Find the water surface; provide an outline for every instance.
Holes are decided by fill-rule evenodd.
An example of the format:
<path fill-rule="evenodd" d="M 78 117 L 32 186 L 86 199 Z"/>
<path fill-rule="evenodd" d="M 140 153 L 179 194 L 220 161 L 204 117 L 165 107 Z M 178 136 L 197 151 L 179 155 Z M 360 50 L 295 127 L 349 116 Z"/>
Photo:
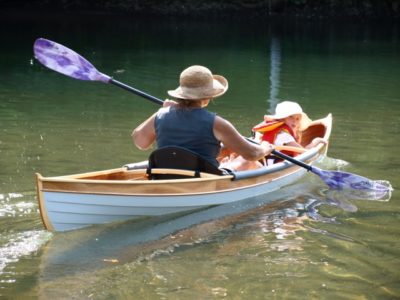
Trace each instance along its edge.
<path fill-rule="evenodd" d="M 400 297 L 399 278 L 399 172 L 398 145 L 400 101 L 400 70 L 399 27 L 394 24 L 334 24 L 297 20 L 236 23 L 232 21 L 178 20 L 141 20 L 130 17 L 82 16 L 25 17 L 2 18 L 0 30 L 5 42 L 0 49 L 0 295 L 6 298 L 79 299 L 141 298 L 152 299 L 270 299 L 328 298 L 335 299 L 392 299 Z M 318 165 L 323 168 L 344 170 L 375 179 L 388 180 L 395 189 L 389 201 L 360 201 L 356 195 L 328 191 L 320 179 L 310 173 L 299 182 L 280 191 L 233 205 L 212 208 L 192 214 L 99 226 L 72 232 L 52 234 L 43 229 L 36 201 L 34 175 L 37 171 L 46 176 L 60 175 L 118 167 L 126 163 L 146 159 L 149 153 L 136 150 L 129 139 L 131 130 L 157 109 L 156 105 L 118 88 L 100 83 L 73 80 L 44 68 L 33 59 L 32 46 L 37 37 L 49 38 L 70 47 L 85 57 L 104 73 L 162 99 L 166 97 L 166 90 L 177 87 L 179 71 L 192 64 L 205 64 L 215 73 L 227 76 L 230 86 L 228 93 L 210 105 L 210 109 L 230 120 L 245 136 L 282 98 L 298 101 L 311 118 L 320 118 L 331 112 L 335 118 L 328 156 Z"/>

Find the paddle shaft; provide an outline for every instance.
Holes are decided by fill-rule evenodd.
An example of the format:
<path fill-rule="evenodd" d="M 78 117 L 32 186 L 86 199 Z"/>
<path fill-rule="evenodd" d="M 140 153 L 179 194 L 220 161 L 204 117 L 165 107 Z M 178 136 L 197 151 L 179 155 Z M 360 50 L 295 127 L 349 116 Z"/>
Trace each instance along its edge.
<path fill-rule="evenodd" d="M 146 93 L 137 89 L 127 85 L 112 78 L 109 80 L 109 84 L 110 83 L 121 88 L 140 96 L 152 102 L 157 104 L 162 105 L 164 101 L 160 99 Z"/>
<path fill-rule="evenodd" d="M 272 154 L 278 157 L 291 162 L 308 170 L 309 171 L 313 172 L 313 170 L 312 166 L 311 166 L 293 158 L 293 157 L 287 155 L 276 150 L 272 150 Z"/>

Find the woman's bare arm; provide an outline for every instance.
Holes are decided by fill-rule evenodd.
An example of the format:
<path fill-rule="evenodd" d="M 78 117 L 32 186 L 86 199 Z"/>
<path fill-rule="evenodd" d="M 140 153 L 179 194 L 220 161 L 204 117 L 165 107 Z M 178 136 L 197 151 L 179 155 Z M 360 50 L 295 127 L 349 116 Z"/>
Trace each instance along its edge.
<path fill-rule="evenodd" d="M 251 161 L 255 161 L 261 159 L 270 154 L 273 149 L 272 145 L 267 142 L 263 142 L 259 145 L 248 141 L 240 134 L 230 122 L 218 116 L 216 116 L 214 124 L 214 134 L 216 138 L 224 144 L 224 146 L 235 152 L 240 155 L 244 158 Z"/>
<path fill-rule="evenodd" d="M 156 139 L 155 124 L 154 126 L 155 120 L 156 112 L 136 128 L 133 131 L 131 135 L 133 143 L 140 149 L 143 150 L 150 148 Z M 166 99 L 163 103 L 163 107 L 176 106 L 177 102 L 172 100 Z"/>
<path fill-rule="evenodd" d="M 155 113 L 136 128 L 133 131 L 131 135 L 133 143 L 140 149 L 143 150 L 149 149 L 156 139 L 155 127 L 154 125 L 156 113 Z"/>

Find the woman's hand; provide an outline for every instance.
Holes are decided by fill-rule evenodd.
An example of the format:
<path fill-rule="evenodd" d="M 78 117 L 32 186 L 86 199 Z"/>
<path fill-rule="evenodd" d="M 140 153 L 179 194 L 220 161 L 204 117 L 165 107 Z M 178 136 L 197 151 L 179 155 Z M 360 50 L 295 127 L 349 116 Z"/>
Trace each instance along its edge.
<path fill-rule="evenodd" d="M 266 141 L 262 141 L 260 145 L 263 149 L 264 151 L 264 157 L 269 155 L 274 149 L 273 145 Z"/>

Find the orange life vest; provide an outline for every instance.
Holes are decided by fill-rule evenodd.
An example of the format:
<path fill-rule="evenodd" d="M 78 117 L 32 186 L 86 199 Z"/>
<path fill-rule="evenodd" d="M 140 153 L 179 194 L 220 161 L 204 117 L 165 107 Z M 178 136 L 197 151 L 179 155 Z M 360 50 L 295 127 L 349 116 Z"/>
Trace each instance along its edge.
<path fill-rule="evenodd" d="M 283 131 L 287 132 L 289 134 L 295 138 L 296 142 L 298 142 L 298 139 L 292 128 L 291 128 L 283 122 L 274 120 L 275 121 L 264 121 L 257 125 L 253 127 L 252 131 L 254 132 L 258 132 L 262 133 L 262 139 L 263 141 L 267 141 L 272 144 L 274 144 L 276 138 L 279 133 Z M 293 157 L 297 155 L 297 153 L 290 151 L 281 151 L 284 153 L 288 155 Z"/>

